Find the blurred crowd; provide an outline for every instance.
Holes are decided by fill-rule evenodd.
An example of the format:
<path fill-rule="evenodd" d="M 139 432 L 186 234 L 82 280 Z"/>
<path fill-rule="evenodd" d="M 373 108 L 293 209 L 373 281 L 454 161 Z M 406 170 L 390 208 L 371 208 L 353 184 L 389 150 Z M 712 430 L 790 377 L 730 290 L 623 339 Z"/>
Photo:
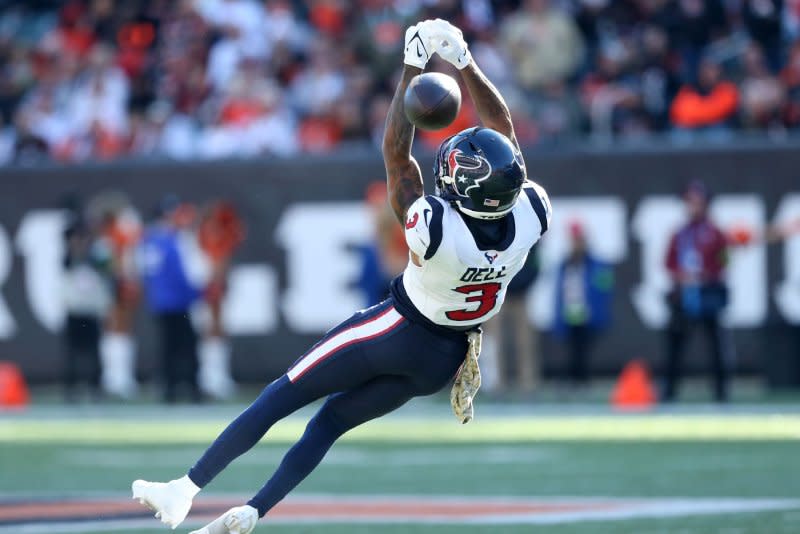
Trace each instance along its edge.
<path fill-rule="evenodd" d="M 400 63 L 405 26 L 422 18 L 442 16 L 463 28 L 474 56 L 512 106 L 521 142 L 529 145 L 554 143 L 577 137 L 641 140 L 660 133 L 676 142 L 725 139 L 738 129 L 785 136 L 800 125 L 800 0 L 127 0 L 1 0 L 0 5 L 0 164 L 53 159 L 63 161 L 133 157 L 210 158 L 324 152 L 346 144 L 369 145 L 379 140 Z M 470 105 L 466 105 L 456 126 L 473 122 Z M 422 141 L 433 145 L 440 136 L 426 135 Z"/>

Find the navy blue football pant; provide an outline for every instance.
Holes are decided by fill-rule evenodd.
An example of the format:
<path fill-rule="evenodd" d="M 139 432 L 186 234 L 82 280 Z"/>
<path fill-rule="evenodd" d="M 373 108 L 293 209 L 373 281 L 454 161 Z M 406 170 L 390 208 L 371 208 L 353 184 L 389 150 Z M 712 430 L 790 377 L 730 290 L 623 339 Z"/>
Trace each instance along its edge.
<path fill-rule="evenodd" d="M 204 487 L 233 460 L 254 446 L 276 422 L 313 401 L 326 396 L 327 400 L 309 422 L 302 437 L 287 453 L 273 476 L 249 502 L 263 516 L 316 467 L 336 440 L 352 428 L 397 409 L 413 397 L 435 393 L 449 383 L 463 361 L 468 346 L 465 333 L 422 325 L 399 314 L 391 298 L 378 305 L 359 312 L 329 332 L 289 369 L 287 373 L 267 386 L 256 400 L 226 428 L 189 472 L 189 477 L 200 487 Z"/>

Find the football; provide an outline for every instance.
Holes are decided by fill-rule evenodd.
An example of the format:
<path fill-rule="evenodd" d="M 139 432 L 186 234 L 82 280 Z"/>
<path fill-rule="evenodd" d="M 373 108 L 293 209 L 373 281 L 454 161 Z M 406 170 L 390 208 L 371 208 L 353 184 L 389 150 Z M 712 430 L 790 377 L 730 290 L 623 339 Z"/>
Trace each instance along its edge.
<path fill-rule="evenodd" d="M 435 130 L 443 128 L 453 122 L 459 112 L 461 104 L 461 93 L 457 82 L 451 77 L 442 73 L 432 72 L 419 75 L 411 80 L 404 94 L 404 108 L 407 118 L 417 127 L 428 130 Z"/>

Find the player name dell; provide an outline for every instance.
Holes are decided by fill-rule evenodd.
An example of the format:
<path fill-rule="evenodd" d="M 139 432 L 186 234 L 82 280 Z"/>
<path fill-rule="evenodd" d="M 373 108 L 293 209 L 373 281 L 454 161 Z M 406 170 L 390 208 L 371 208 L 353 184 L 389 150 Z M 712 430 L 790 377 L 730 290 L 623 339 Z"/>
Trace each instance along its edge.
<path fill-rule="evenodd" d="M 502 266 L 497 269 L 493 267 L 484 268 L 468 267 L 459 280 L 463 282 L 478 282 L 495 280 L 506 277 L 506 266 Z"/>

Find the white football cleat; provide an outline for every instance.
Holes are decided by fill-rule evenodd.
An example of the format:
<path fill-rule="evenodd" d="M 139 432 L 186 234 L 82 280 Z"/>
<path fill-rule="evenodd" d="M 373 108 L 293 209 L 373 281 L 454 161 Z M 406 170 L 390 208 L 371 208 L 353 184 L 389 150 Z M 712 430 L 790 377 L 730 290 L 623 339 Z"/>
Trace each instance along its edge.
<path fill-rule="evenodd" d="M 137 480 L 132 483 L 132 489 L 133 499 L 138 501 L 155 512 L 155 517 L 174 529 L 183 522 L 191 508 L 193 498 L 200 490 L 187 476 L 166 483 L 152 482 Z"/>
<path fill-rule="evenodd" d="M 258 511 L 252 506 L 247 505 L 236 507 L 229 510 L 207 525 L 198 530 L 193 531 L 189 534 L 250 534 L 254 529 L 259 518 Z"/>

